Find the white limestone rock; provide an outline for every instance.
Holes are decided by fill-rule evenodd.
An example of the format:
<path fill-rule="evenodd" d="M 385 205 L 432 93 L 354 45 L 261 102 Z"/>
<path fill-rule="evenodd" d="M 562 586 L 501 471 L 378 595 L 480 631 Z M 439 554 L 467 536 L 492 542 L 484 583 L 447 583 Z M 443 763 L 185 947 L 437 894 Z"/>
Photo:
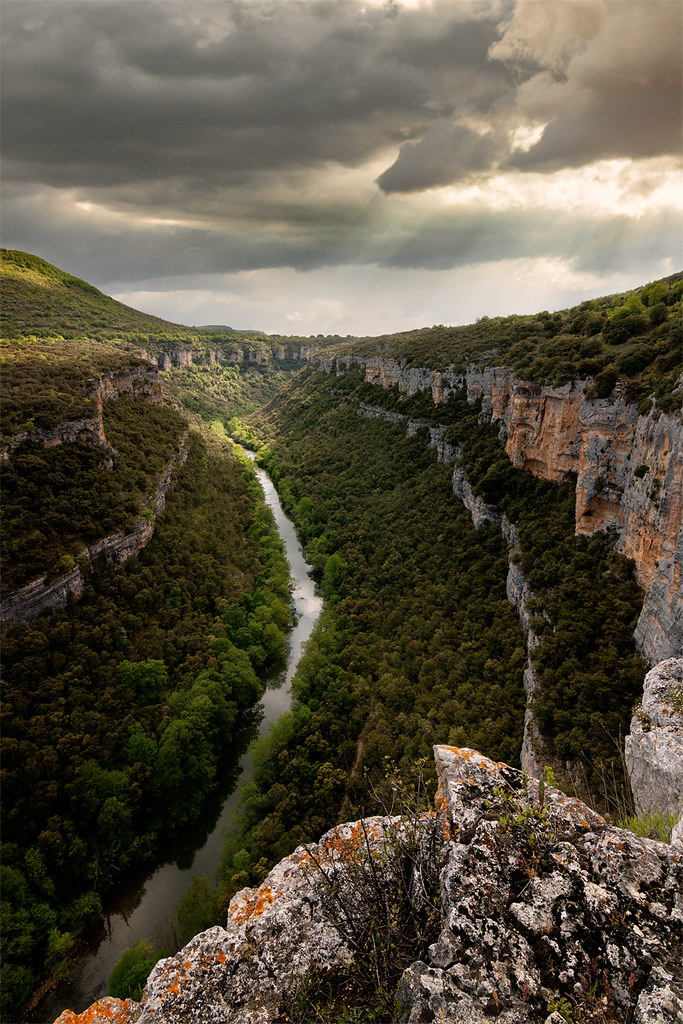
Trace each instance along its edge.
<path fill-rule="evenodd" d="M 683 691 L 683 656 L 664 660 L 646 675 L 641 708 L 634 714 L 631 723 L 631 731 L 625 740 L 625 755 L 637 812 L 643 814 L 658 810 L 679 817 L 683 812 L 683 713 L 680 702 Z"/>

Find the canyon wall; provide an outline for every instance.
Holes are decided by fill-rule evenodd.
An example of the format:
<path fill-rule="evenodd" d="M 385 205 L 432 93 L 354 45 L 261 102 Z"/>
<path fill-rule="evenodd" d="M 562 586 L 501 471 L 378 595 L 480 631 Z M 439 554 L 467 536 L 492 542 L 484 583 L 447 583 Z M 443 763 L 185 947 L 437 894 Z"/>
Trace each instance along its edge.
<path fill-rule="evenodd" d="M 559 481 L 576 476 L 576 532 L 590 535 L 598 530 L 615 529 L 618 550 L 634 561 L 637 580 L 645 591 L 644 606 L 635 635 L 640 650 L 653 664 L 683 652 L 683 428 L 680 416 L 653 411 L 643 414 L 626 398 L 623 386 L 618 385 L 607 399 L 589 396 L 586 381 L 559 387 L 539 386 L 517 379 L 509 368 L 469 366 L 464 374 L 410 366 L 391 358 L 350 355 L 335 359 L 320 352 L 311 358 L 321 369 L 339 374 L 353 368 L 364 373 L 366 381 L 387 388 L 395 386 L 407 396 L 428 391 L 436 404 L 465 389 L 469 403 L 481 402 L 481 419 L 498 425 L 511 463 L 545 479 Z"/>
<path fill-rule="evenodd" d="M 270 360 L 304 362 L 314 359 L 318 351 L 317 346 L 297 343 L 284 343 L 272 345 L 251 344 L 247 341 L 238 343 L 231 339 L 225 343 L 225 347 L 189 348 L 163 348 L 159 351 L 142 350 L 140 355 L 163 371 L 167 371 L 193 366 L 214 366 L 220 364 L 244 364 L 267 365 Z"/>
<path fill-rule="evenodd" d="M 20 432 L 7 441 L 3 441 L 0 458 L 8 460 L 19 446 L 27 442 L 39 444 L 45 447 L 51 447 L 64 443 L 83 441 L 97 445 L 113 454 L 113 450 L 106 439 L 103 418 L 103 402 L 125 397 L 141 398 L 152 404 L 163 405 L 162 387 L 157 368 L 150 365 L 140 365 L 100 376 L 87 382 L 85 386 L 85 397 L 93 402 L 95 415 L 75 420 L 64 421 L 51 428 Z"/>
<path fill-rule="evenodd" d="M 85 570 L 96 568 L 102 558 L 108 565 L 119 567 L 130 557 L 139 553 L 150 541 L 154 533 L 156 518 L 165 508 L 166 495 L 171 485 L 174 473 L 185 463 L 188 449 L 188 432 L 183 435 L 178 451 L 163 470 L 149 499 L 149 513 L 137 521 L 130 531 L 119 531 L 88 546 L 81 552 L 76 567 L 51 582 L 44 576 L 37 579 L 8 596 L 0 605 L 0 622 L 32 622 L 45 612 L 50 612 L 66 606 L 69 600 L 77 600 L 82 594 L 86 584 Z"/>
<path fill-rule="evenodd" d="M 631 723 L 630 734 L 625 737 L 625 756 L 634 798 L 636 812 L 640 815 L 660 812 L 678 819 L 683 813 L 683 658 L 670 658 L 653 668 L 645 678 L 642 701 L 635 711 Z"/>

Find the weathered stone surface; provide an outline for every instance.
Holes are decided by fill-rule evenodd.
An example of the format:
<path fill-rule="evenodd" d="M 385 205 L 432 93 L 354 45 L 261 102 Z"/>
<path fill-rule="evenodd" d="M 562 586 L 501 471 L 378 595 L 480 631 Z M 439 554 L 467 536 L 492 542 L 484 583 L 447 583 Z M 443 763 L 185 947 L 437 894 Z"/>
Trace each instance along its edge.
<path fill-rule="evenodd" d="M 683 697 L 683 658 L 672 658 L 664 661 L 651 670 L 645 678 L 641 709 L 632 717 L 630 734 L 625 738 L 625 756 L 638 815 L 658 810 L 678 817 L 683 814 L 683 713 L 681 709 Z"/>
<path fill-rule="evenodd" d="M 148 980 L 147 1001 L 140 1019 L 145 1024 L 172 1024 L 185 1021 L 200 1024 L 263 1024 L 275 1020 L 284 995 L 312 966 L 320 969 L 333 968 L 352 956 L 322 912 L 321 895 L 316 885 L 317 871 L 313 857 L 324 865 L 332 858 L 339 858 L 346 842 L 353 840 L 358 824 L 346 824 L 332 830 L 310 848 L 301 847 L 275 867 L 258 889 L 243 889 L 231 901 L 226 928 L 215 927 L 197 936 L 178 954 L 157 964 Z M 366 824 L 370 831 L 378 822 L 370 818 Z"/>
<path fill-rule="evenodd" d="M 440 784 L 436 802 L 444 821 L 440 883 L 442 915 L 426 957 L 413 963 L 403 974 L 394 1021 L 406 1024 L 437 1020 L 449 1024 L 479 1024 L 491 1018 L 510 1024 L 554 1022 L 550 1009 L 564 998 L 574 1010 L 574 1020 L 626 1020 L 640 1024 L 676 1024 L 683 1016 L 683 859 L 679 847 L 639 838 L 611 826 L 587 806 L 514 770 L 468 749 L 441 746 L 434 749 Z M 159 963 L 151 973 L 138 1021 L 151 1024 L 275 1024 L 285 992 L 311 968 L 328 969 L 352 957 L 325 914 L 311 856 L 341 865 L 360 827 L 357 823 L 334 828 L 309 850 L 302 847 L 275 867 L 260 889 L 244 889 L 232 900 L 227 924 L 197 935 L 180 953 Z M 369 819 L 365 826 L 378 843 L 384 831 L 401 825 L 396 819 Z M 62 1016 L 58 1024 L 84 1024 L 87 1018 Z"/>
<path fill-rule="evenodd" d="M 680 416 L 651 413 L 640 415 L 636 406 L 627 401 L 620 386 L 606 399 L 586 398 L 586 381 L 557 388 L 535 386 L 513 378 L 508 369 L 468 367 L 466 378 L 468 401 L 482 400 L 482 416 L 500 424 L 511 463 L 544 478 L 559 481 L 571 474 L 577 475 L 575 520 L 577 533 L 592 534 L 598 530 L 612 528 L 617 530 L 617 549 L 635 562 L 637 579 L 646 591 L 643 622 L 635 633 L 641 650 L 653 662 L 683 651 L 683 593 L 681 571 L 683 564 L 683 428 Z"/>
<path fill-rule="evenodd" d="M 651 664 L 683 654 L 683 561 L 683 529 L 679 534 L 675 552 L 671 559 L 666 559 L 658 563 L 656 575 L 646 591 L 643 607 L 634 633 L 638 647 Z"/>
<path fill-rule="evenodd" d="M 673 848 L 615 829 L 581 803 L 547 787 L 544 794 L 545 823 L 540 819 L 539 782 L 529 779 L 526 794 L 520 775 L 469 750 L 439 747 L 435 751 L 441 783 L 440 799 L 446 803 L 453 832 L 447 862 L 441 875 L 444 927 L 425 961 L 413 965 L 405 974 L 400 997 L 407 1021 L 439 1020 L 452 1024 L 473 1024 L 491 1017 L 514 1024 L 543 1020 L 550 1000 L 562 998 L 597 1011 L 603 997 L 622 1019 L 674 1024 L 683 1012 L 683 972 L 681 956 L 683 908 L 681 859 Z M 536 817 L 518 823 L 531 808 L 538 809 Z"/>

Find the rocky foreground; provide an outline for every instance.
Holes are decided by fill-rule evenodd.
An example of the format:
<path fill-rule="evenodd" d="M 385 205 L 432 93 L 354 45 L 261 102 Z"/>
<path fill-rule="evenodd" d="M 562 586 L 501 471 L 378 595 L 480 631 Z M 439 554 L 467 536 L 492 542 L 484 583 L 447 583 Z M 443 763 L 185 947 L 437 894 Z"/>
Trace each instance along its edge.
<path fill-rule="evenodd" d="M 581 802 L 472 750 L 440 746 L 434 748 L 440 786 L 436 801 L 439 815 L 423 819 L 431 836 L 438 821 L 441 914 L 425 959 L 414 962 L 403 974 L 393 1020 L 408 1023 L 472 1024 L 494 1018 L 504 1024 L 563 1020 L 644 1024 L 672 1024 L 683 1020 L 683 844 L 642 839 L 612 826 Z M 330 830 L 315 847 L 301 847 L 275 867 L 260 888 L 242 890 L 231 902 L 227 923 L 198 935 L 175 956 L 159 962 L 150 975 L 142 1004 L 105 998 L 80 1015 L 66 1010 L 55 1024 L 134 1024 L 267 1024 L 278 1020 L 289 989 L 306 974 L 331 971 L 354 956 L 328 915 L 318 862 L 326 873 L 344 879 L 345 861 L 358 855 L 360 832 L 378 849 L 401 824 L 397 819 L 374 819 Z"/>

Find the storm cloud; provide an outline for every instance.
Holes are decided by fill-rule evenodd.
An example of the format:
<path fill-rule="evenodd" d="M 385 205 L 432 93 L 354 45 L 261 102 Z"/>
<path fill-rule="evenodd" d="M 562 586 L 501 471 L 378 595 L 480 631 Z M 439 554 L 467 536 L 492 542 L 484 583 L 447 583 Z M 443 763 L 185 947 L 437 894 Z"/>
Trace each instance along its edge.
<path fill-rule="evenodd" d="M 517 0 L 426 0 L 409 3 L 368 0 L 30 0 L 5 0 L 3 22 L 3 244 L 33 251 L 110 291 L 131 292 L 144 280 L 164 316 L 163 292 L 207 275 L 257 273 L 283 267 L 306 273 L 359 266 L 431 273 L 452 269 L 455 290 L 463 268 L 508 260 L 560 260 L 570 272 L 655 276 L 678 268 L 680 203 L 673 198 L 680 147 L 681 4 L 676 0 Z M 433 319 L 415 292 L 416 322 Z"/>

